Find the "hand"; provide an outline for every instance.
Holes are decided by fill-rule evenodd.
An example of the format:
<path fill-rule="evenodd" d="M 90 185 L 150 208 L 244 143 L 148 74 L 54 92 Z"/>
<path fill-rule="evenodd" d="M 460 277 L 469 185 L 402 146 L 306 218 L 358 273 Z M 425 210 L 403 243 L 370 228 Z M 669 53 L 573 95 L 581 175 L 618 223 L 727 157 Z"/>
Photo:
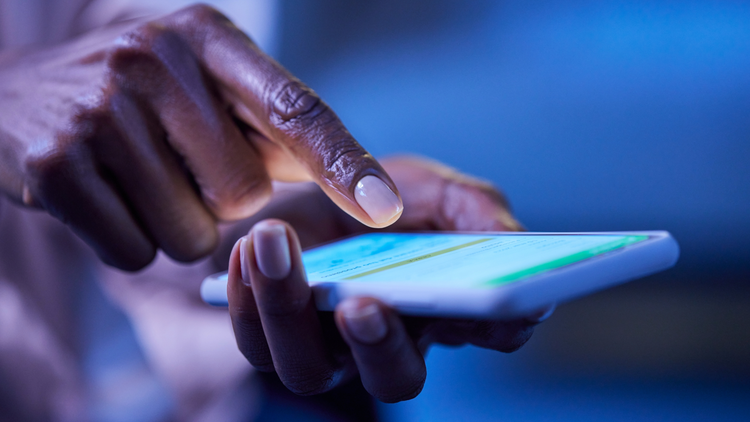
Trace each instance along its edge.
<path fill-rule="evenodd" d="M 212 252 L 218 238 L 216 221 L 245 219 L 263 207 L 271 195 L 271 179 L 292 181 L 311 180 L 317 183 L 336 205 L 369 227 L 385 227 L 399 218 L 402 208 L 397 189 L 382 167 L 356 142 L 332 110 L 317 95 L 261 51 L 220 13 L 206 6 L 193 6 L 156 20 L 123 23 L 98 30 L 70 43 L 46 51 L 0 56 L 0 190 L 18 202 L 44 209 L 73 228 L 108 264 L 132 271 L 151 262 L 158 247 L 175 259 L 188 262 Z"/>
<path fill-rule="evenodd" d="M 402 317 L 374 298 L 354 298 L 341 302 L 334 313 L 316 311 L 301 259 L 300 239 L 292 226 L 280 220 L 270 219 L 257 223 L 250 232 L 236 243 L 230 256 L 228 289 L 229 309 L 239 349 L 253 366 L 262 371 L 275 371 L 288 388 L 298 394 L 316 394 L 330 390 L 358 373 L 366 390 L 381 401 L 392 402 L 413 398 L 421 391 L 426 375 L 424 355 L 430 344 L 437 343 L 456 345 L 467 343 L 509 353 L 522 346 L 531 336 L 534 326 L 551 313 L 549 309 L 517 321 L 480 321 L 432 318 Z M 382 161 L 402 191 L 406 208 L 395 228 L 450 230 L 496 230 L 519 229 L 501 194 L 487 184 L 467 177 L 436 163 L 412 158 Z M 327 215 L 314 211 L 312 216 L 287 198 L 281 208 L 283 217 L 294 222 L 308 242 L 329 240 L 329 236 L 349 235 L 358 226 L 329 206 Z M 325 210 L 312 196 L 312 191 L 298 195 L 300 202 L 316 204 L 311 210 Z M 315 238 L 320 226 L 333 233 Z"/>

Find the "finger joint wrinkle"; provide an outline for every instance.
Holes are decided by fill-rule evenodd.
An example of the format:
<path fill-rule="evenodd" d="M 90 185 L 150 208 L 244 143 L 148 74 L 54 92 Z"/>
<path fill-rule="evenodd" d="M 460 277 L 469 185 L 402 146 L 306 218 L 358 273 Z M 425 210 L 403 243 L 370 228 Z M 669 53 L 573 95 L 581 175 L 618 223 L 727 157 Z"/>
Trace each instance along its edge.
<path fill-rule="evenodd" d="M 294 119 L 299 118 L 310 113 L 320 102 L 320 98 L 311 90 L 298 81 L 291 81 L 284 85 L 275 95 L 272 105 L 274 114 L 278 116 L 282 122 L 287 122 Z"/>

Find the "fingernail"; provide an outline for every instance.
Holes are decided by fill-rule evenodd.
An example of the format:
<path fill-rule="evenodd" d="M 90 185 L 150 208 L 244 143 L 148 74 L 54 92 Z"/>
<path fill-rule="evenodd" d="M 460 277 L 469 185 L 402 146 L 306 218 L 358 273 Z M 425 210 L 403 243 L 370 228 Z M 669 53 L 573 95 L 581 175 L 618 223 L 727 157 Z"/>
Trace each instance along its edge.
<path fill-rule="evenodd" d="M 250 264 L 248 260 L 249 256 L 247 252 L 247 238 L 243 236 L 240 240 L 240 246 L 239 244 L 240 252 L 240 257 L 241 277 L 244 284 L 249 286 L 251 283 L 249 275 L 249 266 Z"/>
<path fill-rule="evenodd" d="M 283 224 L 262 222 L 255 225 L 253 232 L 253 243 L 256 261 L 258 265 L 260 272 L 268 278 L 277 280 L 285 278 L 289 275 L 291 267 L 291 260 L 286 228 Z"/>
<path fill-rule="evenodd" d="M 401 212 L 403 207 L 401 201 L 397 196 L 382 180 L 375 176 L 369 175 L 362 178 L 357 184 L 355 190 L 355 197 L 357 202 L 376 224 L 382 224 L 390 221 Z"/>
<path fill-rule="evenodd" d="M 376 304 L 372 303 L 363 307 L 359 307 L 357 301 L 345 302 L 340 308 L 347 328 L 353 337 L 359 342 L 367 344 L 373 344 L 382 340 L 387 335 L 387 327 L 385 319 L 380 309 Z"/>
<path fill-rule="evenodd" d="M 540 323 L 548 319 L 554 312 L 556 308 L 555 304 L 545 309 L 541 310 L 535 314 L 527 318 L 528 320 L 536 323 Z"/>

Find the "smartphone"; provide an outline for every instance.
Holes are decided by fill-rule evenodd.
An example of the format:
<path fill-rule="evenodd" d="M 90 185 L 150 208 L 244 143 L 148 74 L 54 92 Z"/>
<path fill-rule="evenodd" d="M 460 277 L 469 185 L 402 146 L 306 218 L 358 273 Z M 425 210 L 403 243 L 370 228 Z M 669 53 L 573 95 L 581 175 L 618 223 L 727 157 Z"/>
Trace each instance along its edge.
<path fill-rule="evenodd" d="M 354 236 L 303 251 L 303 260 L 318 309 L 331 311 L 343 299 L 354 296 L 369 296 L 378 298 L 404 315 L 507 319 L 527 316 L 541 309 L 672 267 L 679 257 L 678 243 L 665 231 L 640 232 L 552 233 L 513 232 L 467 233 L 445 232 L 415 233 L 391 233 L 377 232 Z M 200 288 L 203 301 L 216 306 L 227 306 L 227 273 L 221 273 L 207 277 Z"/>

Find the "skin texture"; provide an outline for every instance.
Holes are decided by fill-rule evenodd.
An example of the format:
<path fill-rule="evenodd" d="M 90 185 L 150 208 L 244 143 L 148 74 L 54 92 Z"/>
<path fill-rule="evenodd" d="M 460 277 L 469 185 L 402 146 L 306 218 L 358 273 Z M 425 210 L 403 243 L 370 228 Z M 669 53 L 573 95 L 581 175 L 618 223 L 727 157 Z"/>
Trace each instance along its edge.
<path fill-rule="evenodd" d="M 276 372 L 289 390 L 305 395 L 326 392 L 359 374 L 366 390 L 381 401 L 394 402 L 415 397 L 421 391 L 427 373 L 423 357 L 431 343 L 472 344 L 509 353 L 526 343 L 539 319 L 533 316 L 517 321 L 478 321 L 401 317 L 373 298 L 356 298 L 343 303 L 335 313 L 316 311 L 300 260 L 300 248 L 377 227 L 391 226 L 397 230 L 519 230 L 502 195 L 493 187 L 434 162 L 412 157 L 389 159 L 384 168 L 355 141 L 332 110 L 316 94 L 262 52 L 221 14 L 206 6 L 194 6 L 155 20 L 134 21 L 100 29 L 72 42 L 49 49 L 0 55 L 0 190 L 16 202 L 44 210 L 70 226 L 107 264 L 134 271 L 150 263 L 159 248 L 178 261 L 191 261 L 211 253 L 229 260 L 230 313 L 240 351 L 261 371 Z M 232 247 L 219 245 L 218 220 L 242 220 L 256 214 L 284 219 L 265 223 L 283 227 L 289 263 L 257 263 L 256 256 L 272 256 L 256 249 L 252 232 Z M 404 192 L 403 205 L 390 219 L 376 223 L 356 199 L 358 182 L 373 175 L 388 187 L 372 197 Z M 316 182 L 275 196 L 270 206 L 272 180 Z M 360 321 L 360 330 L 352 329 L 351 315 Z"/>
<path fill-rule="evenodd" d="M 518 321 L 500 321 L 402 317 L 374 298 L 353 298 L 339 305 L 335 313 L 316 311 L 302 265 L 300 247 L 367 230 L 333 206 L 313 185 L 271 204 L 258 218 L 273 216 L 278 218 L 262 221 L 236 243 L 230 255 L 228 292 L 230 313 L 239 348 L 251 364 L 261 371 L 276 372 L 283 383 L 294 393 L 308 395 L 326 392 L 359 374 L 366 390 L 380 401 L 393 402 L 414 398 L 420 393 L 426 378 L 424 355 L 431 344 L 438 343 L 452 345 L 470 344 L 504 352 L 516 351 L 530 338 L 534 326 L 550 315 L 545 310 Z M 519 230 L 520 226 L 510 214 L 504 197 L 489 184 L 463 175 L 438 163 L 414 157 L 403 157 L 381 161 L 400 189 L 405 206 L 403 217 L 391 227 L 396 230 Z M 284 226 L 290 253 L 291 268 L 279 278 L 268 278 L 260 269 L 265 264 L 256 258 L 276 254 L 256 253 L 256 231 L 270 226 Z M 345 320 L 345 315 L 350 312 L 369 314 L 374 310 L 385 324 L 385 330 L 370 330 L 369 337 L 359 340 Z M 268 263 L 277 266 L 283 260 Z"/>
<path fill-rule="evenodd" d="M 382 167 L 350 134 L 335 114 L 315 93 L 257 48 L 252 41 L 225 17 L 210 7 L 197 5 L 152 21 L 132 21 L 94 31 L 72 42 L 48 50 L 0 55 L 0 190 L 19 203 L 43 209 L 70 226 L 107 264 L 134 271 L 150 263 L 159 248 L 178 261 L 191 261 L 211 253 L 218 243 L 217 220 L 239 220 L 253 215 L 265 205 L 271 196 L 271 180 L 314 180 L 337 206 L 367 226 L 384 227 L 399 218 L 396 212 L 390 220 L 375 223 L 354 198 L 357 181 L 368 175 L 376 176 L 398 197 L 398 190 Z"/>

